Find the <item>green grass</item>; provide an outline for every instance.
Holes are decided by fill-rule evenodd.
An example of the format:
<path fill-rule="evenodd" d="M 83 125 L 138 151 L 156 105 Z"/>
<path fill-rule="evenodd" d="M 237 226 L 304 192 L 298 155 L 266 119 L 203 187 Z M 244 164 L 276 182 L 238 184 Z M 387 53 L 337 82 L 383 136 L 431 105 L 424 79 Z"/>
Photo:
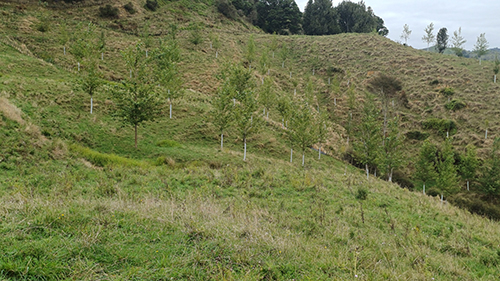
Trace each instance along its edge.
<path fill-rule="evenodd" d="M 64 56 L 57 40 L 57 23 L 51 20 L 48 32 L 37 33 L 26 23 L 53 13 L 67 22 L 70 29 L 96 15 L 97 7 L 54 11 L 37 8 L 14 14 L 7 4 L 0 9 L 10 13 L 0 21 L 11 41 L 2 39 L 0 46 L 0 95 L 21 111 L 22 122 L 15 121 L 0 112 L 0 279 L 17 280 L 349 280 L 491 280 L 499 276 L 499 224 L 444 203 L 437 198 L 422 195 L 372 177 L 367 181 L 363 172 L 338 160 L 345 148 L 344 130 L 335 123 L 325 148 L 332 154 L 317 160 L 317 151 L 306 151 L 306 167 L 301 167 L 299 153 L 294 153 L 294 163 L 289 163 L 289 148 L 276 110 L 271 109 L 270 118 L 261 132 L 249 139 L 248 161 L 243 162 L 243 144 L 235 129 L 231 128 L 225 135 L 224 152 L 219 149 L 220 141 L 209 114 L 211 97 L 219 82 L 214 76 L 226 62 L 240 60 L 250 31 L 240 24 L 230 23 L 210 9 L 211 1 L 189 2 L 196 8 L 186 9 L 182 2 L 164 2 L 157 12 L 144 12 L 141 7 L 136 15 L 118 20 L 125 29 L 115 29 L 113 22 L 97 19 L 99 29 L 107 31 L 108 39 L 103 68 L 108 79 L 118 80 L 126 74 L 119 52 L 138 38 L 127 28 L 150 19 L 153 34 L 174 21 L 180 25 L 179 39 L 184 59 L 180 65 L 185 90 L 181 98 L 174 100 L 172 120 L 166 106 L 160 118 L 139 127 L 139 148 L 134 150 L 133 129 L 112 117 L 114 106 L 106 89 L 94 95 L 94 114 L 89 114 L 90 98 L 74 87 L 76 61 L 70 54 Z M 420 120 L 459 120 L 457 142 L 468 140 L 478 125 L 479 117 L 493 110 L 497 103 L 493 96 L 498 87 L 488 82 L 475 61 L 415 51 L 374 35 L 345 35 L 319 37 L 295 36 L 278 38 L 294 47 L 283 69 L 279 57 L 270 58 L 272 76 L 279 91 L 292 96 L 295 82 L 300 96 L 309 80 L 313 81 L 320 101 L 327 106 L 333 120 L 341 124 L 347 111 L 347 80 L 354 84 L 360 97 L 363 91 L 363 83 L 371 71 L 393 71 L 404 81 L 411 108 L 398 108 L 405 116 L 404 130 L 437 139 L 443 137 L 432 133 L 433 128 L 421 133 Z M 217 60 L 207 38 L 197 46 L 189 43 L 190 28 L 196 24 L 204 30 L 220 34 L 222 43 Z M 454 97 L 467 103 L 468 107 L 455 112 L 444 109 L 445 100 L 431 82 L 435 79 L 456 90 Z M 346 70 L 334 73 L 340 84 L 338 92 L 328 92 L 326 71 L 331 65 Z M 261 53 L 271 36 L 256 32 L 255 39 Z M 418 148 L 420 141 L 408 140 L 409 152 Z M 337 98 L 338 106 L 332 106 L 332 96 Z M 321 59 L 312 58 L 313 48 Z M 254 79 L 260 82 L 260 75 L 256 70 Z M 478 104 L 482 105 L 476 111 L 468 110 Z M 493 123 L 491 132 L 500 125 Z"/>

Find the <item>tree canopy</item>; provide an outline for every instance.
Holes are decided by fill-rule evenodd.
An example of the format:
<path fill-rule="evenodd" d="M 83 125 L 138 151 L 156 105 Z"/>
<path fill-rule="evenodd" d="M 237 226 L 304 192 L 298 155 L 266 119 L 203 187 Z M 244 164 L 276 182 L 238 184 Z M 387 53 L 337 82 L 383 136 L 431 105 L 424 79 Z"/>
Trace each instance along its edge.
<path fill-rule="evenodd" d="M 256 25 L 258 26 L 268 33 L 287 34 L 296 34 L 301 32 L 302 14 L 294 0 L 259 0 L 256 5 L 257 12 L 258 16 Z"/>

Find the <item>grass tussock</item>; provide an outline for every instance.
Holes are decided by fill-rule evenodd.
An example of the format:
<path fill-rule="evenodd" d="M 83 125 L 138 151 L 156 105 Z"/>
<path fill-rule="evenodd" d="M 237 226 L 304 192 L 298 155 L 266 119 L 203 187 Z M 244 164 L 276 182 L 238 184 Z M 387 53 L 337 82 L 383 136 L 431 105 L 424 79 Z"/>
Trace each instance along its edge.
<path fill-rule="evenodd" d="M 5 117 L 18 123 L 22 125 L 26 124 L 21 115 L 22 115 L 22 111 L 14 105 L 10 103 L 8 99 L 3 97 L 0 97 L 0 111 Z"/>
<path fill-rule="evenodd" d="M 74 152 L 80 155 L 89 161 L 93 164 L 100 167 L 111 166 L 120 165 L 118 166 L 141 167 L 146 167 L 149 165 L 143 161 L 136 160 L 119 156 L 114 154 L 101 153 L 85 147 L 81 146 L 77 144 L 70 144 L 70 151 Z"/>

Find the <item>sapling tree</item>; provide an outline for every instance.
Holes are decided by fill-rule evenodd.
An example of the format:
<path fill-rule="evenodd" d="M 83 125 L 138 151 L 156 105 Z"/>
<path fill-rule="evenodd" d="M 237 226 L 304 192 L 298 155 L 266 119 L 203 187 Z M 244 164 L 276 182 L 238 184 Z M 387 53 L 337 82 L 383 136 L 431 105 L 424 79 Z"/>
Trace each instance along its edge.
<path fill-rule="evenodd" d="M 479 178 L 480 187 L 482 192 L 490 199 L 491 199 L 500 194 L 500 138 L 496 138 L 490 151 L 481 169 L 481 175 Z"/>
<path fill-rule="evenodd" d="M 479 60 L 479 64 L 481 64 L 481 57 L 487 54 L 488 52 L 488 41 L 486 40 L 485 33 L 483 33 L 478 36 L 476 43 L 474 46 L 474 50 L 473 50 L 476 54 Z"/>
<path fill-rule="evenodd" d="M 437 166 L 438 176 L 436 179 L 436 187 L 440 190 L 442 194 L 447 195 L 454 194 L 459 189 L 458 180 L 457 170 L 454 164 L 455 161 L 453 147 L 450 138 L 447 138 L 442 146 L 440 155 L 437 158 Z"/>
<path fill-rule="evenodd" d="M 293 110 L 293 114 L 291 118 L 288 132 L 291 134 L 291 138 L 294 144 L 299 148 L 302 153 L 302 167 L 305 163 L 305 153 L 307 149 L 317 142 L 317 128 L 314 124 L 314 115 L 313 111 L 310 106 L 307 102 L 303 101 L 301 105 Z"/>
<path fill-rule="evenodd" d="M 369 178 L 369 165 L 375 165 L 379 152 L 380 128 L 378 120 L 378 111 L 375 104 L 373 95 L 367 93 L 362 112 L 361 120 L 360 124 L 356 127 L 357 140 L 354 144 L 354 149 L 359 153 L 361 162 L 365 167 L 368 180 Z"/>
<path fill-rule="evenodd" d="M 434 30 L 434 25 L 432 22 L 424 29 L 425 34 L 422 38 L 423 41 L 427 43 L 428 49 L 431 43 L 432 44 L 435 40 L 435 36 L 433 32 Z"/>
<path fill-rule="evenodd" d="M 317 136 L 316 136 L 318 144 L 318 160 L 321 159 L 321 152 L 322 144 L 326 142 L 328 130 L 327 125 L 328 116 L 326 112 L 326 110 L 321 110 L 317 115 L 316 125 L 317 127 Z"/>
<path fill-rule="evenodd" d="M 276 108 L 282 118 L 282 127 L 285 128 L 285 122 L 289 120 L 292 114 L 292 106 L 293 108 L 292 102 L 288 96 L 284 95 L 281 95 L 277 100 L 277 104 Z"/>
<path fill-rule="evenodd" d="M 259 60 L 259 65 L 261 74 L 264 75 L 267 73 L 269 66 L 269 60 L 268 56 L 267 51 L 264 51 L 260 57 Z"/>
<path fill-rule="evenodd" d="M 218 58 L 218 52 L 221 46 L 220 38 L 218 34 L 211 33 L 209 37 L 209 40 L 210 38 L 212 48 L 215 49 L 216 53 L 216 58 Z"/>
<path fill-rule="evenodd" d="M 401 81 L 394 77 L 381 73 L 371 79 L 368 84 L 368 89 L 374 94 L 380 97 L 382 102 L 382 107 L 384 118 L 383 126 L 383 130 L 382 134 L 385 136 L 387 132 L 388 122 L 389 113 L 391 101 L 397 97 L 397 93 L 402 90 L 402 85 Z M 382 143 L 383 146 L 385 142 L 385 137 Z"/>
<path fill-rule="evenodd" d="M 288 59 L 290 51 L 287 44 L 284 42 L 283 41 L 280 51 L 280 58 L 282 62 L 282 68 L 284 68 L 286 60 Z"/>
<path fill-rule="evenodd" d="M 276 101 L 276 96 L 275 92 L 273 88 L 273 82 L 271 78 L 266 78 L 268 79 L 264 79 L 264 83 L 259 89 L 258 94 L 258 100 L 260 104 L 264 107 L 264 115 L 266 115 L 267 120 L 269 117 L 269 112 L 270 108 L 274 106 Z"/>
<path fill-rule="evenodd" d="M 425 189 L 425 185 L 429 186 L 435 183 L 437 176 L 438 176 L 436 168 L 437 150 L 436 146 L 432 144 L 429 140 L 425 140 L 422 145 L 420 149 L 418 158 L 415 164 L 416 171 L 415 174 L 415 178 L 422 183 Z"/>
<path fill-rule="evenodd" d="M 436 46 L 438 50 L 439 53 L 443 53 L 446 48 L 447 48 L 448 40 L 449 37 L 447 33 L 447 28 L 441 28 L 438 32 L 436 39 L 437 44 Z"/>
<path fill-rule="evenodd" d="M 253 34 L 252 34 L 249 39 L 247 43 L 245 55 L 245 58 L 249 64 L 251 69 L 251 66 L 256 57 L 256 45 L 254 39 Z"/>
<path fill-rule="evenodd" d="M 404 135 L 400 134 L 399 127 L 399 118 L 395 116 L 388 124 L 388 131 L 383 135 L 384 143 L 381 149 L 380 157 L 379 161 L 381 170 L 381 172 L 386 174 L 389 182 L 392 182 L 393 174 L 394 170 L 402 166 L 404 157 L 403 154 L 402 145 L 404 141 Z"/>
<path fill-rule="evenodd" d="M 412 32 L 410 29 L 408 24 L 406 24 L 403 26 L 403 30 L 401 36 L 399 37 L 405 41 L 405 45 L 407 45 L 407 42 L 410 37 L 410 36 Z"/>
<path fill-rule="evenodd" d="M 132 75 L 114 88 L 112 92 L 117 109 L 116 116 L 122 119 L 122 121 L 133 126 L 135 134 L 135 148 L 137 148 L 138 140 L 138 126 L 144 122 L 153 120 L 160 114 L 163 101 L 156 82 L 154 78 L 154 70 L 149 62 L 150 59 L 146 58 L 143 45 L 140 41 L 121 53 L 125 61 L 126 66 Z"/>
<path fill-rule="evenodd" d="M 68 42 L 70 38 L 68 30 L 67 25 L 64 21 L 62 24 L 61 22 L 59 33 L 59 41 L 63 48 L 64 55 L 66 55 L 66 45 Z"/>
<path fill-rule="evenodd" d="M 498 56 L 496 56 L 494 63 L 494 69 L 493 67 L 494 77 L 494 83 L 496 83 L 498 73 L 500 70 L 500 59 L 499 61 Z"/>
<path fill-rule="evenodd" d="M 84 64 L 83 71 L 79 71 L 79 78 L 77 78 L 77 83 L 82 90 L 90 95 L 90 113 L 93 114 L 93 96 L 100 89 L 104 82 L 102 79 L 102 75 L 100 71 L 97 56 L 98 52 L 103 48 L 101 43 L 95 32 L 96 28 L 94 24 L 90 23 L 82 30 L 82 26 L 78 26 L 74 36 L 70 51 L 78 61 L 79 67 L 81 62 Z"/>
<path fill-rule="evenodd" d="M 221 151 L 223 150 L 224 134 L 225 130 L 230 126 L 234 119 L 233 104 L 232 99 L 234 95 L 233 93 L 234 89 L 230 84 L 227 79 L 219 88 L 216 93 L 216 95 L 212 101 L 213 110 L 211 111 L 214 124 L 217 128 L 220 134 L 221 138 Z"/>
<path fill-rule="evenodd" d="M 469 190 L 470 181 L 474 179 L 476 175 L 476 173 L 479 163 L 477 156 L 476 149 L 474 145 L 468 145 L 466 148 L 466 153 L 462 157 L 461 162 L 459 168 L 460 174 L 463 180 L 466 181 L 467 185 L 466 184 L 468 192 Z"/>
<path fill-rule="evenodd" d="M 248 137 L 255 133 L 259 130 L 262 125 L 262 120 L 256 112 L 258 105 L 256 100 L 254 91 L 250 89 L 245 89 L 244 91 L 238 94 L 238 99 L 239 103 L 236 104 L 234 111 L 236 126 L 241 137 L 243 141 L 244 146 L 244 150 L 243 161 L 246 161 L 247 143 Z"/>
<path fill-rule="evenodd" d="M 462 57 L 463 55 L 463 45 L 467 42 L 461 34 L 461 27 L 459 27 L 459 28 L 456 32 L 455 30 L 451 39 L 452 47 L 453 50 L 457 56 Z"/>
<path fill-rule="evenodd" d="M 153 51 L 154 73 L 154 77 L 156 82 L 164 96 L 169 101 L 169 117 L 172 118 L 172 104 L 174 99 L 179 97 L 181 93 L 180 87 L 182 83 L 179 77 L 178 72 L 177 65 L 180 60 L 180 50 L 175 40 L 159 41 L 159 47 Z"/>
<path fill-rule="evenodd" d="M 277 37 L 278 37 L 276 33 L 273 33 L 273 36 L 271 37 L 271 41 L 269 45 L 269 47 L 272 53 L 272 58 L 275 58 L 275 53 L 278 47 L 278 42 Z"/>
<path fill-rule="evenodd" d="M 153 42 L 152 41 L 151 35 L 150 32 L 150 22 L 148 21 L 146 21 L 140 33 L 140 36 L 143 43 L 143 45 L 146 51 L 146 56 L 148 56 L 148 51 L 151 47 Z"/>

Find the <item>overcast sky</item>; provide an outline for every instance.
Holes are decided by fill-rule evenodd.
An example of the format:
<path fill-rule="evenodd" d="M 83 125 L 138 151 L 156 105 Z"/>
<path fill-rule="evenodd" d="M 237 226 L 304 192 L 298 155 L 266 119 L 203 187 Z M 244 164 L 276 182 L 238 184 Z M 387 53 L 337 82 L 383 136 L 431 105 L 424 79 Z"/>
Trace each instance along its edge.
<path fill-rule="evenodd" d="M 472 50 L 479 35 L 484 32 L 490 48 L 500 47 L 500 1 L 482 0 L 465 1 L 463 0 L 432 0 L 411 1 L 407 0 L 365 0 L 365 4 L 372 7 L 375 14 L 383 19 L 386 26 L 389 30 L 388 38 L 395 41 L 405 41 L 400 38 L 404 24 L 408 24 L 412 32 L 408 41 L 409 45 L 419 49 L 427 47 L 427 43 L 423 42 L 424 30 L 432 21 L 435 28 L 434 35 L 436 35 L 439 29 L 443 27 L 447 27 L 450 40 L 454 32 L 460 27 L 462 28 L 462 35 L 467 41 L 465 44 L 465 49 Z M 302 12 L 308 0 L 295 0 Z M 333 5 L 337 6 L 342 0 L 333 0 Z"/>

